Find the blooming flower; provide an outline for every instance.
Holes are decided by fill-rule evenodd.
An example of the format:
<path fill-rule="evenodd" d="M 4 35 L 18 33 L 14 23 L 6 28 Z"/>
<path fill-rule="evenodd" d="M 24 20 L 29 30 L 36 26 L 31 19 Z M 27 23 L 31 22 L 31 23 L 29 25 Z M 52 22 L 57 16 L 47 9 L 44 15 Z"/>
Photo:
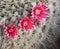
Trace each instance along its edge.
<path fill-rule="evenodd" d="M 43 4 L 37 4 L 36 6 L 32 8 L 32 17 L 33 17 L 40 21 L 42 18 L 46 18 L 48 10 L 47 11 L 47 6 L 46 6 Z"/>
<path fill-rule="evenodd" d="M 5 27 L 4 31 L 5 35 L 9 38 L 14 38 L 15 35 L 17 35 L 17 30 L 16 26 L 12 25 L 9 25 Z"/>
<path fill-rule="evenodd" d="M 26 16 L 23 16 L 18 25 L 18 26 L 22 28 L 22 30 L 27 30 L 33 28 L 34 24 L 32 20 Z"/>

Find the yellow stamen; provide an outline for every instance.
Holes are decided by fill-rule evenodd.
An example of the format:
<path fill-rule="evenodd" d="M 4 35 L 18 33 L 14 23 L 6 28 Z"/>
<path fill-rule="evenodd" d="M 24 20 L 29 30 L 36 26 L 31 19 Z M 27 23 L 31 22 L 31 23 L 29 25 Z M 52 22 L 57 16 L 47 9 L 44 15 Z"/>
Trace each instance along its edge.
<path fill-rule="evenodd" d="M 38 9 L 36 9 L 36 13 L 37 15 L 40 14 L 40 10 Z"/>

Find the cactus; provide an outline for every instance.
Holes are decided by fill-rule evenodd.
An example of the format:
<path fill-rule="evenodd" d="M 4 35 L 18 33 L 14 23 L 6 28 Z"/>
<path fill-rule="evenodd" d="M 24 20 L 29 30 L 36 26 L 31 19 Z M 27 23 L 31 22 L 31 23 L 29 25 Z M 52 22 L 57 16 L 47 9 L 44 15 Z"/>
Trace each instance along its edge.
<path fill-rule="evenodd" d="M 58 24 L 60 24 L 59 20 L 60 22 L 59 18 L 60 20 L 59 16 L 60 12 L 59 14 L 60 10 L 59 12 L 60 8 L 59 10 L 59 3 L 60 5 L 59 0 L 1 0 L 0 3 L 0 49 L 60 49 L 59 44 L 57 38 L 60 39 L 59 36 L 60 36 L 59 32 L 60 32 L 59 28 L 60 30 L 59 26 L 60 27 L 60 25 Z M 48 7 L 49 13 L 48 11 L 48 15 L 45 20 L 44 18 L 43 21 L 40 22 L 35 25 L 34 28 L 27 31 L 26 30 L 22 31 L 22 29 L 19 29 L 18 25 L 17 25 L 19 21 L 20 19 L 21 21 L 22 15 L 28 15 L 29 17 L 32 15 L 29 14 L 32 6 L 36 6 L 34 5 L 38 2 L 43 3 L 47 5 Z M 18 29 L 18 35 L 14 37 L 16 38 L 13 39 L 7 38 L 4 34 L 4 27 L 8 25 L 9 24 L 14 24 Z M 26 11 L 27 9 L 27 13 Z"/>

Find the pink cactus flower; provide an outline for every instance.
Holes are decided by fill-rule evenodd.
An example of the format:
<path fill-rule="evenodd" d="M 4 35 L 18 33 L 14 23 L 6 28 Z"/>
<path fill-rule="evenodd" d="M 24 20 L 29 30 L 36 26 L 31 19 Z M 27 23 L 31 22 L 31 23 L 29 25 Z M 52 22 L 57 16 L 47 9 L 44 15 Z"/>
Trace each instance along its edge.
<path fill-rule="evenodd" d="M 47 11 L 48 13 L 47 6 L 44 4 L 39 4 L 39 3 L 34 7 L 32 9 L 32 17 L 33 17 L 38 20 L 39 20 L 39 21 L 43 19 L 41 18 L 46 18 L 47 14 L 48 16 Z"/>
<path fill-rule="evenodd" d="M 34 27 L 34 24 L 32 20 L 26 16 L 23 16 L 18 25 L 21 29 L 22 27 L 22 30 L 26 30 L 30 29 Z"/>
<path fill-rule="evenodd" d="M 7 26 L 6 26 L 4 30 L 5 35 L 9 38 L 13 39 L 15 36 L 15 34 L 16 36 L 18 32 L 16 26 L 15 26 L 11 24 Z"/>

